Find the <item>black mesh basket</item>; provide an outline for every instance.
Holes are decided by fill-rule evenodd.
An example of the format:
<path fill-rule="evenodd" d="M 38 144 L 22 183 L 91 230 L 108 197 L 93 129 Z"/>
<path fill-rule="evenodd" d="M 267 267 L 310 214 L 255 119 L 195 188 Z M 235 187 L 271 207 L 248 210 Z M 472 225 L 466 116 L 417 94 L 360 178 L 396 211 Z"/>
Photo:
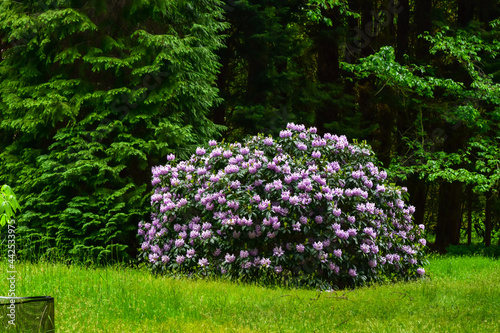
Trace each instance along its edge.
<path fill-rule="evenodd" d="M 55 332 L 54 315 L 54 298 L 49 296 L 19 297 L 0 297 L 0 332 L 12 332 L 35 333 L 40 333 Z"/>

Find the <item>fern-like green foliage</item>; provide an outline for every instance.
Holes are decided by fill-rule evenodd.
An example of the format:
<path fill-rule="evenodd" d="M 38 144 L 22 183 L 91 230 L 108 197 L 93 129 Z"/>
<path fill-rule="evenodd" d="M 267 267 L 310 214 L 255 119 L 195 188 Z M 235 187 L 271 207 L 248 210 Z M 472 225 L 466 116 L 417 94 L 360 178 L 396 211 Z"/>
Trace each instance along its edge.
<path fill-rule="evenodd" d="M 128 260 L 135 257 L 137 223 L 149 214 L 150 167 L 159 164 L 169 151 L 186 157 L 197 144 L 217 135 L 222 130 L 207 119 L 208 109 L 219 101 L 214 83 L 219 65 L 215 52 L 222 46 L 221 31 L 226 27 L 222 20 L 221 8 L 218 0 L 167 0 L 79 1 L 61 0 L 47 1 L 0 1 L 0 37 L 6 47 L 2 50 L 0 68 L 0 182 L 12 184 L 24 209 L 18 219 L 19 252 L 43 254 L 50 248 L 73 258 L 100 260 L 116 256 Z"/>

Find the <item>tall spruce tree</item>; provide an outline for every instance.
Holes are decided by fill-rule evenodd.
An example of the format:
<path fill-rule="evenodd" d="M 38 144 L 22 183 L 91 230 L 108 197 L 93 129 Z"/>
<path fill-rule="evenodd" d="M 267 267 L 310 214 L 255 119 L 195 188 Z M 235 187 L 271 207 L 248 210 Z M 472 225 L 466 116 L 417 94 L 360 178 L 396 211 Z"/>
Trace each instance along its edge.
<path fill-rule="evenodd" d="M 215 82 L 219 64 L 215 51 L 222 46 L 221 30 L 226 29 L 222 19 L 222 10 L 218 0 L 125 0 L 109 1 L 89 0 L 19 1 L 1 0 L 0 5 L 0 36 L 2 40 L 2 55 L 0 66 L 0 182 L 12 185 L 18 194 L 22 208 L 18 221 L 18 234 L 25 251 L 44 253 L 47 248 L 55 248 L 66 256 L 99 260 L 115 256 L 133 258 L 136 246 L 136 223 L 148 217 L 150 167 L 162 162 L 167 153 L 187 156 L 193 147 L 217 135 L 222 130 L 207 118 L 207 111 L 219 101 Z"/>

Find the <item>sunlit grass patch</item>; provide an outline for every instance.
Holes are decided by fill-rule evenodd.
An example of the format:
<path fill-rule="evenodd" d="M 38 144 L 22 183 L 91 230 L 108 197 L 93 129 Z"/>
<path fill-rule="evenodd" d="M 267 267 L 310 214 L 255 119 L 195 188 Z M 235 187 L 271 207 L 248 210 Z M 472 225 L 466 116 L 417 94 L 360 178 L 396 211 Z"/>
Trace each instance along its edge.
<path fill-rule="evenodd" d="M 48 263 L 17 263 L 16 296 L 50 295 L 55 297 L 56 317 L 56 326 L 59 332 L 304 332 L 489 332 L 500 331 L 498 316 L 500 310 L 500 261 L 481 257 L 432 257 L 426 269 L 428 274 L 426 278 L 416 282 L 374 285 L 356 289 L 325 292 L 264 287 L 217 280 L 193 280 L 154 276 L 143 269 L 134 269 L 112 266 L 105 268 L 90 268 Z M 4 295 L 8 288 L 6 282 L 0 285 L 0 294 Z M 1 269 L 6 271 L 6 264 L 2 263 Z"/>

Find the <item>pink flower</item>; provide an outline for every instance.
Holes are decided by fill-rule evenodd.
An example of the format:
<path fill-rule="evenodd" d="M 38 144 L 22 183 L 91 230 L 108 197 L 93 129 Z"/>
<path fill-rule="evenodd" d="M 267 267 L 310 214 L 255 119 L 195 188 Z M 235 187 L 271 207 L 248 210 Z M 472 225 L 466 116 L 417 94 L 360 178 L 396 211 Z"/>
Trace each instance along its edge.
<path fill-rule="evenodd" d="M 280 257 L 284 255 L 284 250 L 283 252 L 282 247 L 275 247 L 273 250 L 273 255 L 277 257 Z"/>
<path fill-rule="evenodd" d="M 334 271 L 335 274 L 339 274 L 340 268 L 340 267 L 332 263 L 330 263 L 329 266 L 330 270 Z"/>
<path fill-rule="evenodd" d="M 205 258 L 201 258 L 198 262 L 198 264 L 202 267 L 207 267 L 209 264 L 208 260 Z"/>
<path fill-rule="evenodd" d="M 323 248 L 323 243 L 321 242 L 316 242 L 314 243 L 313 244 L 313 248 L 317 250 L 317 251 L 321 251 Z"/>
<path fill-rule="evenodd" d="M 230 263 L 234 262 L 236 258 L 235 257 L 234 255 L 230 254 L 226 254 L 225 257 L 225 261 L 226 263 Z"/>
<path fill-rule="evenodd" d="M 182 264 L 184 262 L 185 258 L 183 255 L 179 255 L 176 257 L 176 261 L 178 264 Z"/>
<path fill-rule="evenodd" d="M 357 235 L 357 233 L 356 229 L 352 228 L 349 228 L 351 229 L 347 229 L 349 230 L 347 231 L 349 235 L 353 237 Z"/>
<path fill-rule="evenodd" d="M 273 139 L 269 137 L 267 139 L 266 137 L 263 141 L 265 145 L 272 146 L 273 144 Z"/>
<path fill-rule="evenodd" d="M 284 130 L 280 132 L 280 137 L 283 138 L 290 137 L 292 136 L 292 132 L 289 130 Z"/>
<path fill-rule="evenodd" d="M 263 258 L 260 260 L 260 264 L 265 267 L 266 267 L 270 266 L 271 262 L 271 260 L 267 258 Z"/>
<path fill-rule="evenodd" d="M 269 208 L 270 202 L 270 201 L 266 199 L 266 200 L 261 201 L 258 206 L 259 210 L 261 210 L 261 211 L 266 209 Z"/>

